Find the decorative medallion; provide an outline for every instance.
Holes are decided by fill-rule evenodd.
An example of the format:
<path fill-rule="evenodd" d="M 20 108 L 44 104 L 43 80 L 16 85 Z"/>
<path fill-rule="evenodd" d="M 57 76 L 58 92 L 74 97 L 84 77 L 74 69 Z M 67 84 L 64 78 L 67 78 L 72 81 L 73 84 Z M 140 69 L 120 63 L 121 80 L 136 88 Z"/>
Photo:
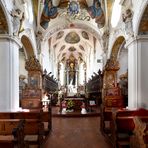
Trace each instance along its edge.
<path fill-rule="evenodd" d="M 74 15 L 79 13 L 80 9 L 79 3 L 76 1 L 70 1 L 68 4 L 68 12 L 70 15 Z"/>
<path fill-rule="evenodd" d="M 85 51 L 84 47 L 81 45 L 79 45 L 80 49 L 83 51 Z"/>
<path fill-rule="evenodd" d="M 64 34 L 64 31 L 61 31 L 57 33 L 56 40 L 62 38 Z"/>
<path fill-rule="evenodd" d="M 64 45 L 63 45 L 60 50 L 60 52 L 64 50 L 66 46 Z"/>
<path fill-rule="evenodd" d="M 85 39 L 89 40 L 89 37 L 87 32 L 83 31 L 82 32 L 82 37 Z"/>
<path fill-rule="evenodd" d="M 74 47 L 70 47 L 68 50 L 71 52 L 76 51 L 76 48 Z"/>
<path fill-rule="evenodd" d="M 75 32 L 74 31 L 69 33 L 68 33 L 65 38 L 65 40 L 67 43 L 74 44 L 79 42 L 80 40 L 80 39 L 79 35 Z"/>

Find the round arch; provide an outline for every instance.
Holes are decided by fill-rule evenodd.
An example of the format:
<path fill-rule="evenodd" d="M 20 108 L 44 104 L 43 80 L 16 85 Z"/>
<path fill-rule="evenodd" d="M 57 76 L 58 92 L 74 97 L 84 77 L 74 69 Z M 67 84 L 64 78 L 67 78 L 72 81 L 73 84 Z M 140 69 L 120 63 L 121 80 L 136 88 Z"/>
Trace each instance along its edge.
<path fill-rule="evenodd" d="M 101 40 L 101 33 L 99 29 L 95 26 L 93 26 L 87 22 L 88 23 L 84 23 L 83 21 L 83 23 L 80 21 L 75 22 L 71 24 L 72 23 L 67 22 L 67 20 L 63 21 L 60 17 L 60 19 L 57 20 L 59 21 L 56 21 L 53 25 L 49 26 L 47 30 L 43 33 L 44 39 L 42 40 L 46 39 L 45 40 L 51 37 L 53 34 L 62 30 L 72 28 L 77 29 L 81 29 L 85 30 L 91 34 L 92 34 L 97 38 L 95 39 Z"/>
<path fill-rule="evenodd" d="M 114 58 L 112 59 L 117 60 L 119 49 L 120 51 L 120 48 L 125 41 L 125 38 L 123 36 L 119 36 L 115 41 L 113 44 L 112 48 L 110 52 L 110 58 Z"/>
<path fill-rule="evenodd" d="M 34 50 L 32 44 L 30 40 L 27 36 L 23 35 L 21 39 L 21 41 L 23 45 L 23 46 L 25 49 L 26 57 L 29 58 L 30 56 L 34 56 Z"/>
<path fill-rule="evenodd" d="M 5 7 L 4 6 L 3 2 L 1 0 L 0 3 L 0 16 L 1 28 L 0 28 L 3 32 L 5 34 L 10 34 L 12 31 L 11 32 L 12 28 L 11 26 L 12 26 L 8 16 L 8 14 Z"/>
<path fill-rule="evenodd" d="M 143 1 L 145 2 L 141 1 L 142 4 L 140 5 L 139 3 L 139 6 L 141 6 L 138 10 L 140 9 L 141 10 L 137 12 L 139 13 L 134 13 L 138 15 L 134 16 L 135 18 L 134 17 L 135 20 L 135 24 L 134 22 L 135 26 L 134 29 L 135 27 L 135 34 L 138 35 L 139 33 L 139 29 L 143 15 L 145 11 L 148 6 L 148 1 Z"/>
<path fill-rule="evenodd" d="M 148 17 L 147 19 L 148 13 L 148 5 L 147 5 L 143 12 L 143 14 L 141 18 L 141 19 L 138 30 L 138 35 L 145 34 L 147 34 L 148 32 L 148 26 L 147 28 L 148 24 Z"/>

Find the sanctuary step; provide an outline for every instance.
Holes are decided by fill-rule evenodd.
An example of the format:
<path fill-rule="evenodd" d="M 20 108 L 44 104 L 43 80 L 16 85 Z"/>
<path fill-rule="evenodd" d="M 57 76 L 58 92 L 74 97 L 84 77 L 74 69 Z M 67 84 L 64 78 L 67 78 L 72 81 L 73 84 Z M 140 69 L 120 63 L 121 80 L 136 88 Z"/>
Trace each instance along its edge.
<path fill-rule="evenodd" d="M 60 107 L 56 106 L 53 106 L 52 109 L 52 116 L 55 117 L 92 117 L 90 116 L 94 117 L 92 116 L 96 117 L 94 116 L 100 116 L 100 112 L 99 107 L 94 107 L 92 112 L 88 110 L 86 113 L 87 114 L 81 114 L 81 111 L 79 110 L 71 112 L 67 112 L 66 114 L 62 114 L 62 112 L 60 112 Z"/>

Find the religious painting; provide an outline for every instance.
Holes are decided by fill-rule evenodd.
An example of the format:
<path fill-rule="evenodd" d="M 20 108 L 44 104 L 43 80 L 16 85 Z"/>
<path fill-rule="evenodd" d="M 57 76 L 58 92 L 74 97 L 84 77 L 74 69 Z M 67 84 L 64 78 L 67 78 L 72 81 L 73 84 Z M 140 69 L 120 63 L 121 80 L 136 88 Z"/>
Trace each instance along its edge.
<path fill-rule="evenodd" d="M 68 33 L 65 38 L 65 40 L 67 43 L 74 44 L 79 42 L 80 40 L 80 39 L 79 35 L 75 32 L 74 31 L 69 33 Z"/>
<path fill-rule="evenodd" d="M 100 0 L 94 0 L 93 5 L 89 7 L 88 8 L 88 12 L 92 18 L 93 19 L 95 19 L 96 24 L 97 22 L 98 28 L 100 28 L 104 27 L 105 23 L 105 18 L 103 10 L 102 11 Z"/>
<path fill-rule="evenodd" d="M 53 6 L 52 1 L 53 0 L 45 0 L 44 2 L 44 6 L 43 11 L 41 17 L 40 25 L 45 29 L 49 28 L 48 27 L 48 24 L 50 20 L 51 19 L 56 18 L 58 14 L 58 12 L 57 7 Z"/>
<path fill-rule="evenodd" d="M 27 99 L 28 97 L 28 99 L 33 98 L 41 98 L 41 89 L 24 89 L 22 92 L 23 99 Z"/>

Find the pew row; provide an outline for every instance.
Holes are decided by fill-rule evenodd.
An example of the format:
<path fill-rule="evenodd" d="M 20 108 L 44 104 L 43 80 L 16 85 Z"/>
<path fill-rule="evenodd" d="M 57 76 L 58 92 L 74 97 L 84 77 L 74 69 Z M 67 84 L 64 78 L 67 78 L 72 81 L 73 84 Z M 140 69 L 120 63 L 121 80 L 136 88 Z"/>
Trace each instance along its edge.
<path fill-rule="evenodd" d="M 135 127 L 133 133 L 133 134 L 130 139 L 130 148 L 148 148 L 148 118 L 144 119 L 142 119 L 137 116 L 135 118 L 134 116 L 133 122 L 134 120 Z"/>
<path fill-rule="evenodd" d="M 43 112 L 42 110 L 33 110 L 35 111 L 27 112 L 1 112 L 0 115 L 0 119 L 36 119 L 40 121 L 44 124 L 44 134 L 45 136 L 48 135 L 51 130 L 51 126 L 52 122 L 51 117 L 51 112 L 50 114 L 47 110 L 47 112 Z"/>
<path fill-rule="evenodd" d="M 45 139 L 44 134 L 44 124 L 40 121 L 37 119 L 27 119 L 25 120 L 24 131 L 24 136 L 25 148 L 29 148 L 31 144 L 32 145 L 35 145 L 39 147 L 40 148 L 42 148 L 43 143 Z"/>
<path fill-rule="evenodd" d="M 23 148 L 25 147 L 24 136 L 24 126 L 25 120 L 13 119 L 0 119 L 0 147 L 3 148 Z"/>
<path fill-rule="evenodd" d="M 110 123 L 111 131 L 111 139 L 114 148 L 121 148 L 126 147 L 126 148 L 130 147 L 130 136 L 132 136 L 135 127 L 134 120 L 133 120 L 135 116 L 138 116 L 141 120 L 145 120 L 148 121 L 148 111 L 143 109 L 141 110 L 123 110 L 118 111 L 114 110 L 112 113 L 112 119 Z"/>

